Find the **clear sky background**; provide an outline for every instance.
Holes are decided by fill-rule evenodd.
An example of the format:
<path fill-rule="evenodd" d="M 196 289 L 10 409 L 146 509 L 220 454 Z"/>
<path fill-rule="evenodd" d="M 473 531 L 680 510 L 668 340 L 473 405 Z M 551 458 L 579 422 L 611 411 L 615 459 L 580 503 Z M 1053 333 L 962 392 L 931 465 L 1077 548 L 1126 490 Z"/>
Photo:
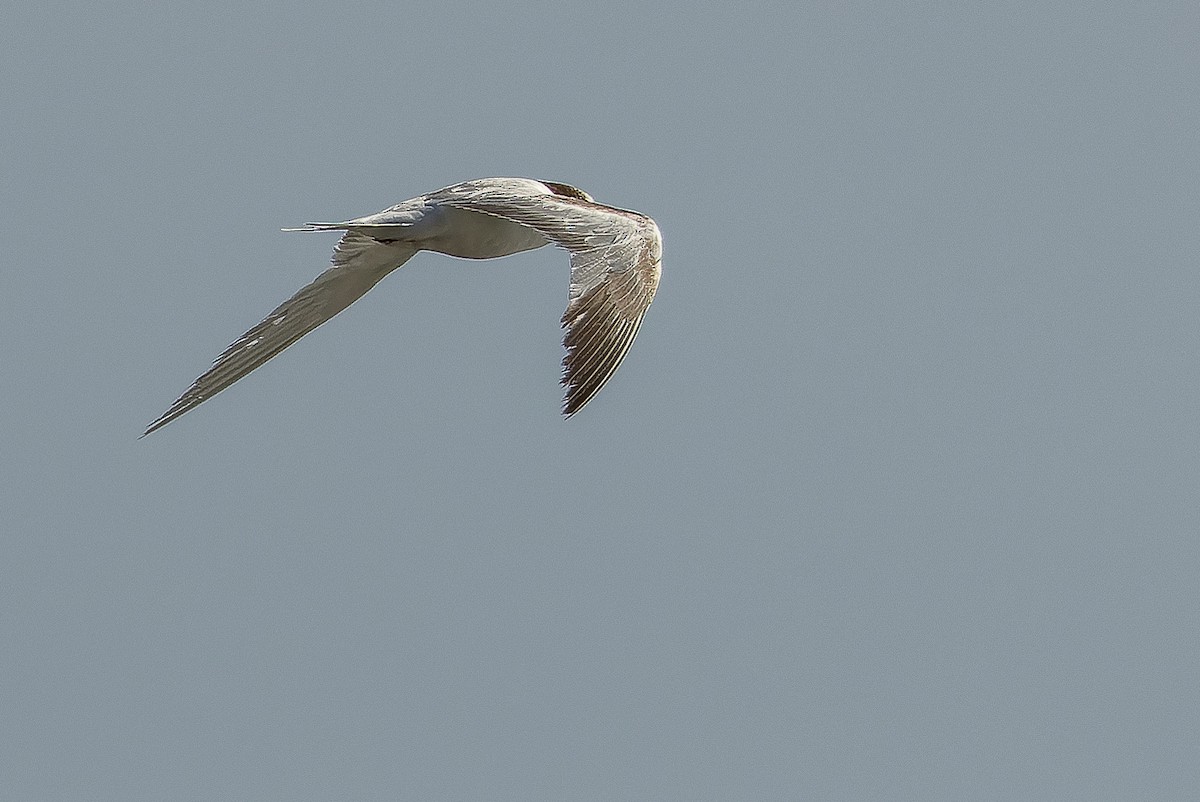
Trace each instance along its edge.
<path fill-rule="evenodd" d="M 1196 3 L 554 4 L 215 4 L 9 4 L 0 33 L 0 236 L 0 367 L 0 797 L 7 799 L 1176 799 L 1200 797 L 1200 102 L 1200 7 Z M 557 414 L 567 257 L 549 248 L 489 263 L 420 254 L 354 307 L 233 388 L 144 440 L 135 439 L 229 343 L 326 266 L 336 236 L 279 233 L 282 226 L 359 215 L 460 180 L 493 174 L 561 180 L 657 219 L 665 238 L 662 286 L 634 347 L 611 383 L 572 421 Z"/>

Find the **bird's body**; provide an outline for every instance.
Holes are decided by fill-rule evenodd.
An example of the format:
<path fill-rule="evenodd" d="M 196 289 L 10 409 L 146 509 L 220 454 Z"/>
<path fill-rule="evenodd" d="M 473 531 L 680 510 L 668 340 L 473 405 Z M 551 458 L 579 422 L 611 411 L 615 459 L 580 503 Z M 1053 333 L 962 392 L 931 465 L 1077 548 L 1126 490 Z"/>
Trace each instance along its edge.
<path fill-rule="evenodd" d="M 570 252 L 571 272 L 568 307 L 563 316 L 567 354 L 564 360 L 564 414 L 569 417 L 583 407 L 611 376 L 625 355 L 655 294 L 660 275 L 661 237 L 653 220 L 638 213 L 596 203 L 587 193 L 565 184 L 518 178 L 491 178 L 464 182 L 405 201 L 382 212 L 338 223 L 311 223 L 293 231 L 345 231 L 334 252 L 332 266 L 229 346 L 206 372 L 142 435 L 149 434 L 221 391 L 354 302 L 384 277 L 422 249 L 470 259 L 497 258 L 555 243 Z"/>

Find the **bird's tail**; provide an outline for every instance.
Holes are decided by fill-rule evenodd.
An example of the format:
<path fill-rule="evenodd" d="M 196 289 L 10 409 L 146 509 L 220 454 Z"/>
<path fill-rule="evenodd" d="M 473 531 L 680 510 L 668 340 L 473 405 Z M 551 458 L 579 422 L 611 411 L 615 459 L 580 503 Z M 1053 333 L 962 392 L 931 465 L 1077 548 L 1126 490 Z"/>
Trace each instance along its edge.
<path fill-rule="evenodd" d="M 282 228 L 281 231 L 286 232 L 309 232 L 328 231 L 347 230 L 350 225 L 346 222 L 337 223 L 319 222 L 309 222 L 300 227 L 288 228 Z"/>

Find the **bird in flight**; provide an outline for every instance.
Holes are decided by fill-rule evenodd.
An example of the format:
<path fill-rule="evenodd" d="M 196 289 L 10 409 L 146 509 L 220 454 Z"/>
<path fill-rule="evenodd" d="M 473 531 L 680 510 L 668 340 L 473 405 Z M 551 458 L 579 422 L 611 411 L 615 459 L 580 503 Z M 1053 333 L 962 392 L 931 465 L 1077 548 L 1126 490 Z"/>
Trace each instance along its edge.
<path fill-rule="evenodd" d="M 623 360 L 655 295 L 661 273 L 661 235 L 655 222 L 643 214 L 598 203 L 588 193 L 567 184 L 520 178 L 487 178 L 463 182 L 416 197 L 377 213 L 339 223 L 310 223 L 287 231 L 345 231 L 334 250 L 331 266 L 230 345 L 200 377 L 143 433 L 142 437 L 169 423 L 236 382 L 354 302 L 421 249 L 471 259 L 496 258 L 553 244 L 567 250 L 570 260 L 569 302 L 562 317 L 566 354 L 563 361 L 564 417 L 574 415 L 603 387 Z"/>

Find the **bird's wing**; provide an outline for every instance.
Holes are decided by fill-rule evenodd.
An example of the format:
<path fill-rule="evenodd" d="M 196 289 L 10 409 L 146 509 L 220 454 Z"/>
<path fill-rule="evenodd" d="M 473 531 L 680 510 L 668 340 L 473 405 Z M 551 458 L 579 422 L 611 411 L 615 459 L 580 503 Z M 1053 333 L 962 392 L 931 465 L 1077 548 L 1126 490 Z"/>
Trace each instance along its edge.
<path fill-rule="evenodd" d="M 639 213 L 618 209 L 576 197 L 552 193 L 528 193 L 522 181 L 510 189 L 492 184 L 481 186 L 470 181 L 429 195 L 431 201 L 500 217 L 534 229 L 570 254 L 571 274 L 568 305 L 562 319 L 567 353 L 563 360 L 565 393 L 563 414 L 568 417 L 579 411 L 609 380 L 633 343 L 645 313 L 653 300 L 661 274 L 661 235 L 653 220 Z"/>
<path fill-rule="evenodd" d="M 384 243 L 357 231 L 347 231 L 336 247 L 330 267 L 230 345 L 173 405 L 145 430 L 143 437 L 177 418 L 253 371 L 296 341 L 352 304 L 387 274 L 400 266 L 416 252 L 412 246 L 402 242 Z"/>

